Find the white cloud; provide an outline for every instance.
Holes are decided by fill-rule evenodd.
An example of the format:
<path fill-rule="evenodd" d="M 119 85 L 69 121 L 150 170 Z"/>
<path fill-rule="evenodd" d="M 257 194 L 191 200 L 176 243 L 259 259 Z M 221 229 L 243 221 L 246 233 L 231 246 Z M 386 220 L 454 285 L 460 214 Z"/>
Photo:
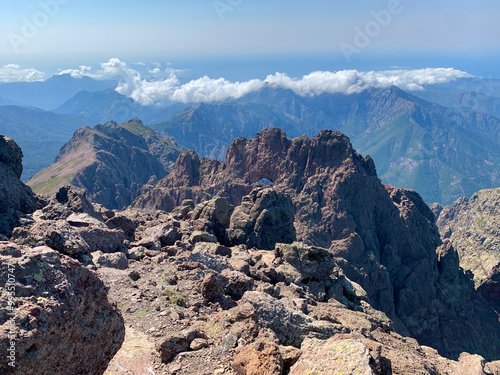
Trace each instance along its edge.
<path fill-rule="evenodd" d="M 348 70 L 333 72 L 317 71 L 297 79 L 282 73 L 267 76 L 265 80 L 256 79 L 243 82 L 231 82 L 223 78 L 213 79 L 206 76 L 181 85 L 174 71 L 167 80 L 150 81 L 137 78 L 134 82 L 135 87 L 120 85 L 116 90 L 143 104 L 150 104 L 160 102 L 166 99 L 174 101 L 187 102 L 202 102 L 220 101 L 235 98 L 239 98 L 251 92 L 256 91 L 268 85 L 292 90 L 300 96 L 313 96 L 325 93 L 344 93 L 349 94 L 359 92 L 369 88 L 381 88 L 394 85 L 406 90 L 423 90 L 423 85 L 430 85 L 448 82 L 460 78 L 473 77 L 467 73 L 458 70 L 445 68 L 433 69 L 429 68 L 417 70 L 395 70 L 375 72 L 361 72 L 354 70 Z"/>
<path fill-rule="evenodd" d="M 15 64 L 8 64 L 0 68 L 0 82 L 26 82 L 43 81 L 45 78 L 45 74 L 33 68 L 23 68 L 19 65 Z"/>
<path fill-rule="evenodd" d="M 182 70 L 178 70 L 168 67 L 163 71 L 161 64 L 155 62 L 148 72 L 155 75 L 155 79 L 144 79 L 138 71 L 129 67 L 126 63 L 117 58 L 113 58 L 106 62 L 101 64 L 100 69 L 91 74 L 90 67 L 81 65 L 80 69 L 62 71 L 79 78 L 84 75 L 99 79 L 121 76 L 122 80 L 117 86 L 116 91 L 131 98 L 140 103 L 146 105 L 159 104 L 167 101 L 190 102 L 207 102 L 220 101 L 239 98 L 251 92 L 256 91 L 268 85 L 292 90 L 300 96 L 313 96 L 325 93 L 357 93 L 369 88 L 382 88 L 394 85 L 406 90 L 423 90 L 423 86 L 449 82 L 461 78 L 469 78 L 473 76 L 465 72 L 451 68 L 430 68 L 414 70 L 404 69 L 397 69 L 382 71 L 361 72 L 356 70 L 346 70 L 334 72 L 324 71 L 313 72 L 300 78 L 293 78 L 283 73 L 277 73 L 267 76 L 264 80 L 256 79 L 243 82 L 232 82 L 222 78 L 213 79 L 207 76 L 185 83 L 181 83 L 178 77 Z"/>
<path fill-rule="evenodd" d="M 88 75 L 92 69 L 92 67 L 90 66 L 81 65 L 78 69 L 70 69 L 62 70 L 57 74 L 59 75 L 63 75 L 68 74 L 75 78 L 81 78 Z"/>

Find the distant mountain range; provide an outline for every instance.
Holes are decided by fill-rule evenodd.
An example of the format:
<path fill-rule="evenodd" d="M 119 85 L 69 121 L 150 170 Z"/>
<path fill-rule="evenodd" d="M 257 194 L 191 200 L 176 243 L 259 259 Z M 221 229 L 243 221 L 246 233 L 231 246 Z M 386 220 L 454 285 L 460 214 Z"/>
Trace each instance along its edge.
<path fill-rule="evenodd" d="M 468 108 L 480 112 L 488 113 L 496 117 L 500 118 L 500 98 L 487 95 L 483 93 L 475 91 L 465 92 L 445 92 L 426 90 L 427 91 L 416 92 L 415 95 L 426 100 L 445 106 L 455 108 Z"/>
<path fill-rule="evenodd" d="M 129 119 L 137 117 L 142 119 L 146 124 L 153 124 L 166 121 L 168 120 L 188 106 L 187 104 L 177 103 L 167 107 L 151 106 L 144 106 L 125 96 L 112 89 L 93 92 L 81 91 L 53 111 L 62 114 L 71 114 L 84 117 L 95 123 L 104 123 L 111 120 L 118 122 L 123 122 Z"/>
<path fill-rule="evenodd" d="M 66 75 L 54 76 L 43 82 L 0 83 L 0 133 L 12 137 L 22 148 L 24 155 L 24 171 L 21 178 L 25 181 L 36 173 L 52 164 L 59 153 L 61 147 L 68 142 L 76 130 L 85 125 L 93 127 L 97 123 L 103 124 L 109 121 L 123 122 L 132 118 L 139 117 L 152 124 L 166 121 L 184 109 L 187 105 L 178 103 L 166 108 L 155 106 L 143 106 L 115 91 L 119 77 L 114 80 L 96 80 L 88 77 L 76 78 Z"/>
<path fill-rule="evenodd" d="M 52 163 L 59 153 L 60 147 L 69 140 L 75 131 L 82 126 L 87 125 L 87 121 L 83 118 L 78 116 L 57 114 L 34 108 L 15 106 L 0 106 L 0 134 L 6 135 L 14 139 L 22 148 L 24 155 L 23 163 L 24 169 L 21 179 L 26 180 L 34 174 L 47 167 Z"/>
<path fill-rule="evenodd" d="M 96 80 L 89 77 L 75 78 L 69 75 L 56 75 L 42 82 L 26 82 L 0 83 L 0 97 L 11 102 L 11 104 L 15 104 L 23 106 L 31 106 L 46 110 L 53 110 L 74 96 L 80 91 L 85 90 L 91 92 L 117 88 L 118 80 Z"/>

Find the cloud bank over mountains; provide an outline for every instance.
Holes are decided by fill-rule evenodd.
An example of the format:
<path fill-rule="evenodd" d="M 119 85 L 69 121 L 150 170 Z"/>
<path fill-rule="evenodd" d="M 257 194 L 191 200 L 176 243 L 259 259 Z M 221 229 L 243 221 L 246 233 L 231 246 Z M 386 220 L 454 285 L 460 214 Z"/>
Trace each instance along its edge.
<path fill-rule="evenodd" d="M 222 78 L 215 79 L 206 76 L 183 83 L 179 78 L 181 71 L 170 67 L 166 68 L 155 62 L 152 67 L 148 67 L 143 63 L 135 63 L 145 69 L 149 77 L 143 77 L 141 73 L 116 57 L 104 63 L 95 71 L 89 66 L 82 65 L 77 69 L 61 70 L 58 74 L 68 74 L 76 78 L 87 76 L 96 79 L 114 78 L 120 75 L 121 79 L 116 89 L 117 92 L 133 99 L 137 102 L 144 105 L 162 104 L 168 102 L 212 102 L 238 98 L 267 86 L 289 89 L 302 96 L 313 96 L 325 93 L 357 93 L 369 88 L 381 88 L 393 85 L 397 86 L 404 90 L 423 90 L 423 85 L 430 85 L 449 82 L 461 78 L 473 78 L 474 76 L 462 71 L 451 68 L 431 68 L 411 70 L 398 69 L 394 70 L 362 72 L 355 70 L 344 70 L 335 72 L 323 71 L 313 72 L 300 78 L 293 78 L 284 73 L 276 73 L 268 76 L 263 80 L 257 79 L 241 82 L 232 82 Z M 0 69 L 0 81 L 11 82 L 16 79 L 29 81 L 42 80 L 44 74 L 34 69 L 23 69 L 17 65 L 8 65 Z"/>
<path fill-rule="evenodd" d="M 44 73 L 34 68 L 23 68 L 19 65 L 15 64 L 8 64 L 0 68 L 0 82 L 6 83 L 15 82 L 29 82 L 42 81 L 46 78 Z"/>

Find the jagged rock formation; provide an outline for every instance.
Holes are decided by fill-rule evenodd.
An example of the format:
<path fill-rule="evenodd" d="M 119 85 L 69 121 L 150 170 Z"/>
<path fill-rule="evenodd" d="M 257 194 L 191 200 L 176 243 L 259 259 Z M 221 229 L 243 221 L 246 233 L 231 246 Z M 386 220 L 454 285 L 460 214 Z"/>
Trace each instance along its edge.
<path fill-rule="evenodd" d="M 416 192 L 381 185 L 371 157 L 364 158 L 356 153 L 345 135 L 334 131 L 323 131 L 311 139 L 304 136 L 289 141 L 282 129 L 263 130 L 252 139 L 237 138 L 228 149 L 225 163 L 198 157 L 193 151 L 186 151 L 181 154 L 172 173 L 153 187 L 149 186 L 142 189 L 133 206 L 137 208 L 172 210 L 186 199 L 192 199 L 196 203 L 218 196 L 226 198 L 232 205 L 239 205 L 242 198 L 255 188 L 255 183 L 264 178 L 274 182 L 274 189 L 285 192 L 291 196 L 295 211 L 295 226 L 297 239 L 312 245 L 329 248 L 348 277 L 366 290 L 372 306 L 387 313 L 399 332 L 416 337 L 423 344 L 438 348 L 442 353 L 456 357 L 464 350 L 479 353 L 491 358 L 500 354 L 500 331 L 496 313 L 481 300 L 472 300 L 473 283 L 458 267 L 453 260 L 454 249 L 446 247 L 437 254 L 437 249 L 441 243 L 432 212 Z M 457 337 L 458 332 L 470 339 L 462 340 Z M 450 295 L 443 291 L 454 291 Z"/>
<path fill-rule="evenodd" d="M 9 236 L 13 228 L 18 224 L 19 220 L 23 214 L 31 213 L 36 209 L 37 203 L 35 196 L 29 187 L 24 184 L 20 179 L 23 169 L 22 160 L 23 154 L 20 147 L 16 144 L 14 140 L 5 136 L 0 136 L 0 235 Z"/>
<path fill-rule="evenodd" d="M 500 189 L 480 190 L 469 199 L 461 198 L 451 205 L 446 207 L 435 206 L 437 220 L 436 223 L 443 239 L 449 239 L 460 256 L 460 266 L 473 273 L 476 287 L 484 297 L 491 299 L 500 305 Z"/>
<path fill-rule="evenodd" d="M 130 204 L 135 197 L 138 189 L 149 181 L 165 176 L 172 166 L 180 151 L 169 138 L 160 138 L 152 129 L 145 127 L 137 118 L 118 125 L 113 122 L 109 122 L 104 125 L 96 125 L 94 129 L 87 127 L 80 128 L 74 135 L 72 139 L 62 147 L 60 154 L 53 165 L 37 174 L 27 182 L 37 194 L 49 194 L 57 192 L 61 187 L 70 184 L 85 189 L 90 199 L 111 209 L 122 208 Z"/>
<path fill-rule="evenodd" d="M 107 289 L 95 273 L 86 269 L 78 262 L 47 247 L 29 248 L 6 242 L 0 242 L 0 284 L 6 288 L 0 288 L 0 349 L 3 354 L 0 369 L 1 374 L 103 374 L 108 364 L 123 343 L 125 330 L 123 320 L 115 305 L 109 302 L 107 295 Z M 5 358 L 13 342 L 15 352 L 9 361 Z M 15 367 L 9 366 L 9 362 L 14 363 Z"/>

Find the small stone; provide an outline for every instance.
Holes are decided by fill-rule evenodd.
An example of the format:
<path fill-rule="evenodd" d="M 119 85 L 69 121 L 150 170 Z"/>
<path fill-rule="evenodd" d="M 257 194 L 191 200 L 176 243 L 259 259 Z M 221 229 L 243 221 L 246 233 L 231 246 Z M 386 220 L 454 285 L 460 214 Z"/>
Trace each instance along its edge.
<path fill-rule="evenodd" d="M 190 345 L 190 349 L 194 351 L 199 350 L 205 348 L 209 346 L 208 341 L 202 338 L 197 338 L 193 340 Z"/>
<path fill-rule="evenodd" d="M 78 227 L 88 227 L 92 225 L 103 227 L 106 227 L 104 223 L 101 221 L 93 217 L 86 213 L 72 213 L 66 220 L 71 226 Z"/>
<path fill-rule="evenodd" d="M 141 246 L 136 246 L 138 247 L 134 247 L 128 250 L 128 259 L 137 260 L 139 260 L 143 258 L 145 254 L 146 251 L 148 251 L 145 247 Z"/>
<path fill-rule="evenodd" d="M 169 369 L 169 370 L 171 374 L 175 374 L 179 372 L 182 368 L 181 365 L 177 364 L 172 365 Z"/>
<path fill-rule="evenodd" d="M 204 242 L 217 243 L 217 239 L 214 235 L 204 232 L 198 231 L 194 231 L 190 237 L 190 240 L 194 243 L 200 242 Z"/>

